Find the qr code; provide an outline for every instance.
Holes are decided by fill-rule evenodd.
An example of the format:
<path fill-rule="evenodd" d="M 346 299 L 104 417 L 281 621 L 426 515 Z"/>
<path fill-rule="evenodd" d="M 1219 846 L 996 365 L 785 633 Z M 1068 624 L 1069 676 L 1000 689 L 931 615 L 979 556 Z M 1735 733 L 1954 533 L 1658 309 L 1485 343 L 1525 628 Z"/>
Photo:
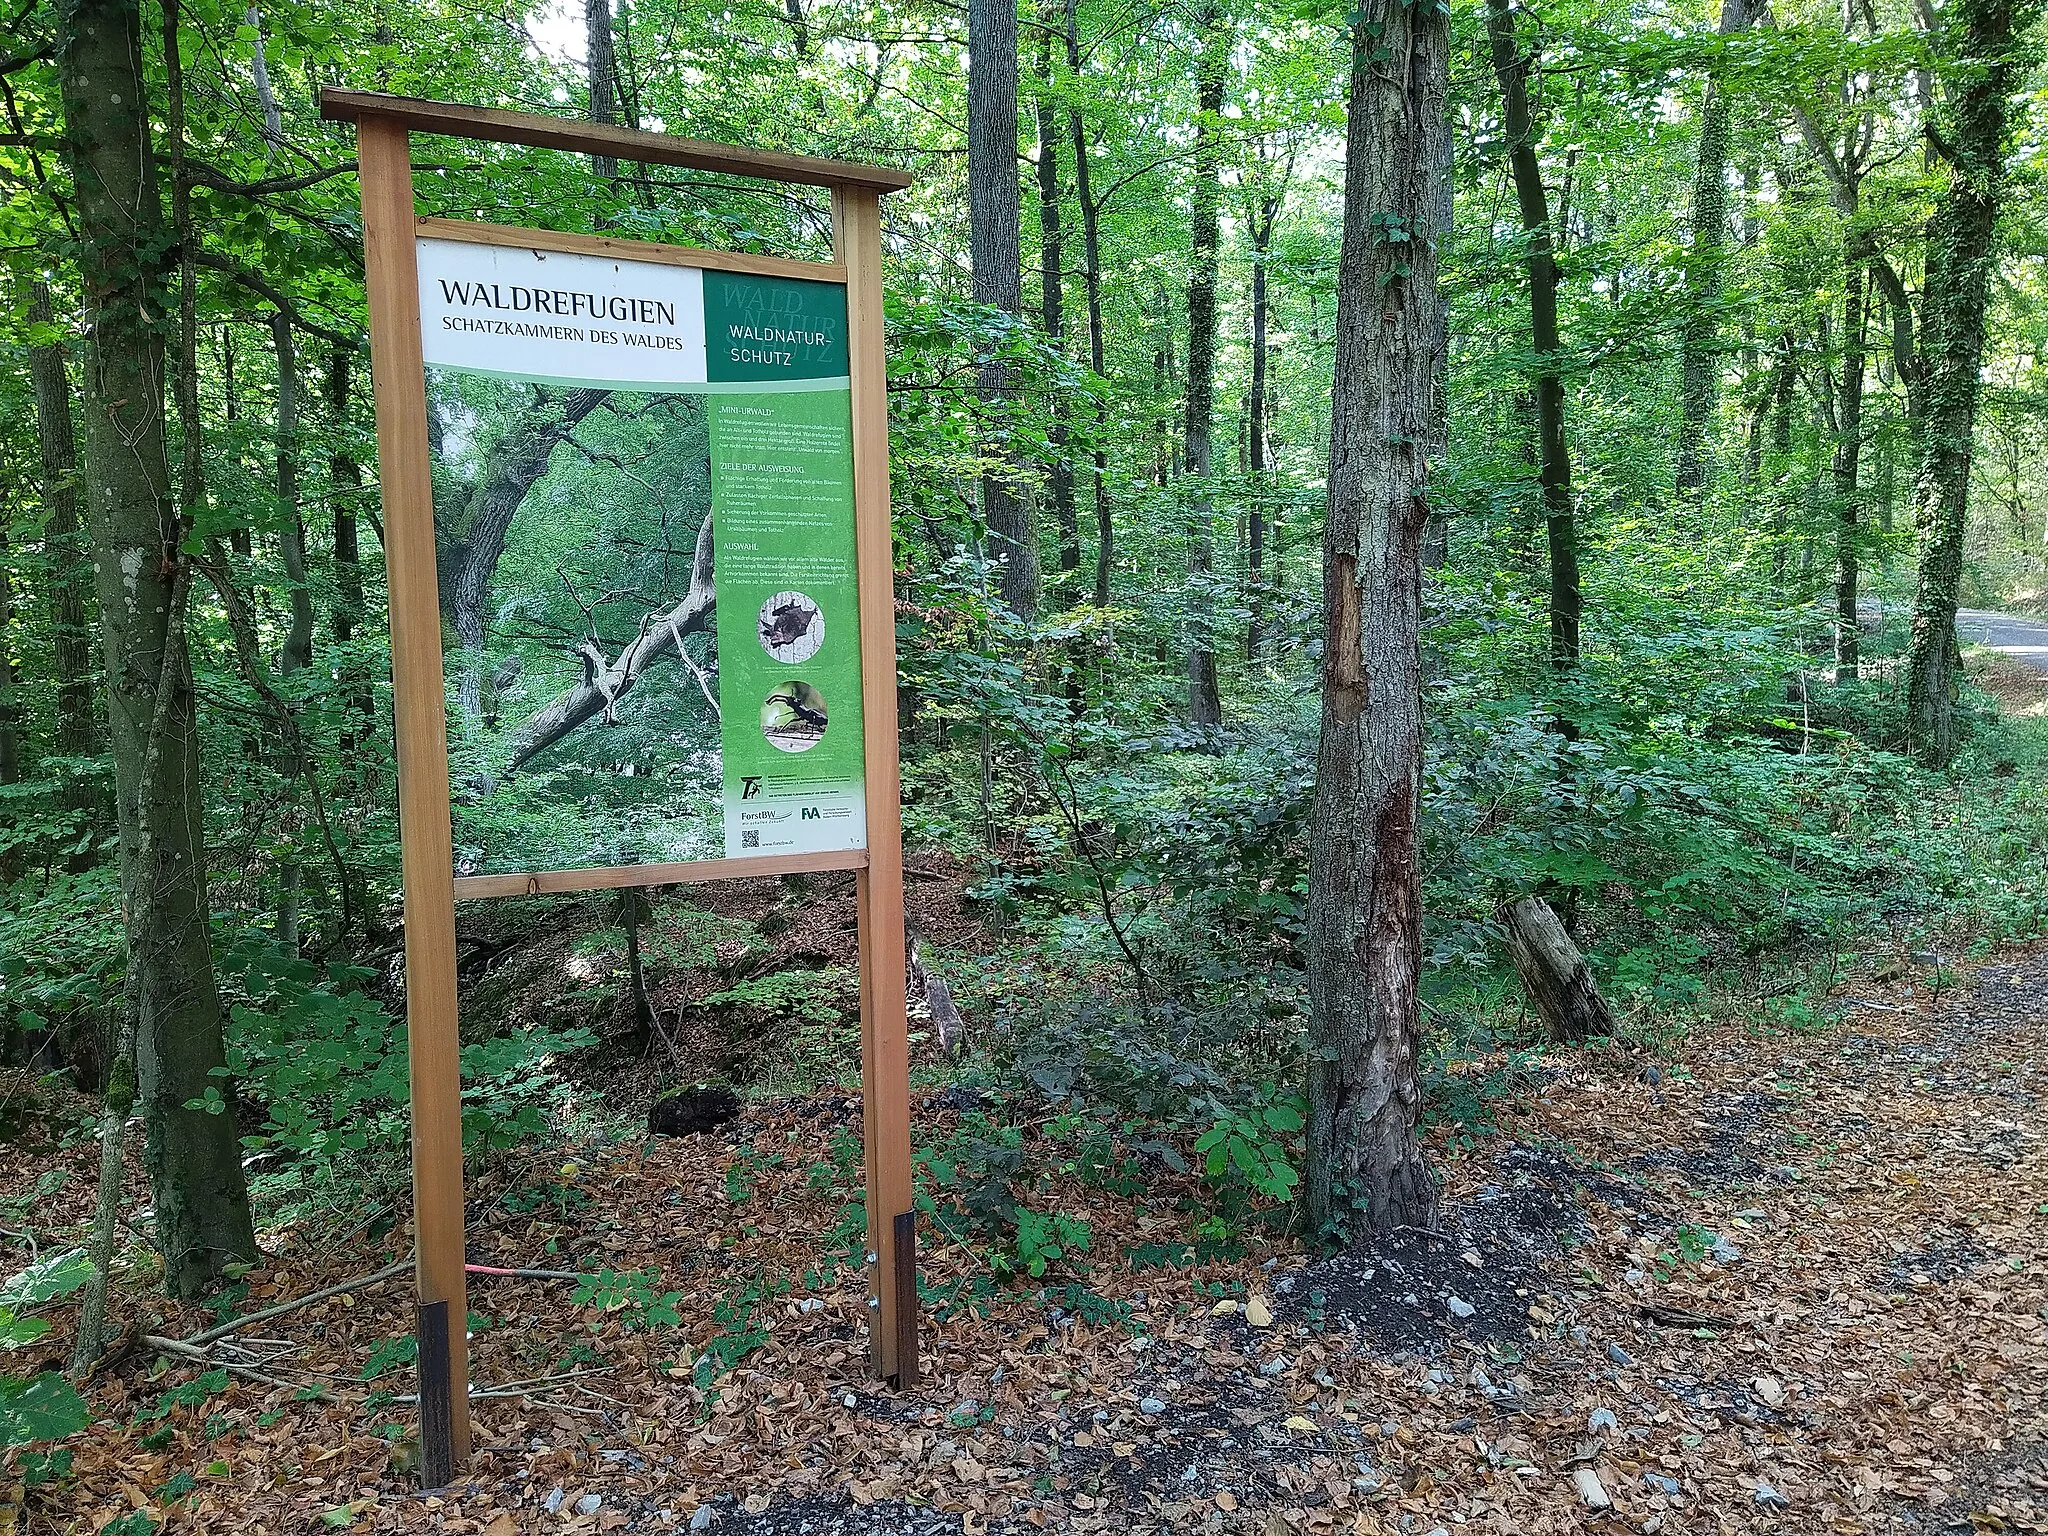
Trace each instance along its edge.
<path fill-rule="evenodd" d="M 760 833 L 758 829 L 743 829 L 741 833 L 741 846 L 746 849 L 753 849 L 760 847 Z"/>

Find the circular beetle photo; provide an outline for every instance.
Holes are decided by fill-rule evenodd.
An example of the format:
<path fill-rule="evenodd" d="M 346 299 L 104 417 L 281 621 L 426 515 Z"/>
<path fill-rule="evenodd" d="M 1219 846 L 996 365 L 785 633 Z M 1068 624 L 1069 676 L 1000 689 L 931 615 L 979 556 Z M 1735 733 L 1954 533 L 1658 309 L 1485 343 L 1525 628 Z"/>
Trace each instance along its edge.
<path fill-rule="evenodd" d="M 777 685 L 764 699 L 761 710 L 761 729 L 766 740 L 779 750 L 789 753 L 807 752 L 821 740 L 827 726 L 827 706 L 822 694 L 807 682 L 792 680 Z"/>
<path fill-rule="evenodd" d="M 758 617 L 758 636 L 765 651 L 778 662 L 796 664 L 807 661 L 817 653 L 825 638 L 825 621 L 818 604 L 805 594 L 792 590 L 774 594 L 762 604 Z"/>

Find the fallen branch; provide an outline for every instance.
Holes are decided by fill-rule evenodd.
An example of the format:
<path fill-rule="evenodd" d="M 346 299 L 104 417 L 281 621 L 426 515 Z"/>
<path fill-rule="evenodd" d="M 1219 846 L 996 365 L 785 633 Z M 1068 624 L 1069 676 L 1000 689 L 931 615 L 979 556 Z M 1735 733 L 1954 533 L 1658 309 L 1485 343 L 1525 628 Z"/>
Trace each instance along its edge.
<path fill-rule="evenodd" d="M 338 1403 L 344 1400 L 324 1387 L 309 1388 L 278 1379 L 241 1363 L 216 1357 L 207 1350 L 179 1340 L 145 1334 L 139 1339 L 142 1344 L 164 1354 L 227 1371 L 270 1387 L 300 1394 L 304 1399 Z"/>
<path fill-rule="evenodd" d="M 644 614 L 636 638 L 624 646 L 616 658 L 605 660 L 594 640 L 583 652 L 586 677 L 533 715 L 514 732 L 505 771 L 507 777 L 516 774 L 536 756 L 594 717 L 613 718 L 618 701 L 633 689 L 649 668 L 674 655 L 690 660 L 683 648 L 684 637 L 712 627 L 715 614 L 712 520 L 708 513 L 699 527 L 688 594 L 667 607 Z"/>
<path fill-rule="evenodd" d="M 581 1280 L 587 1277 L 581 1272 L 515 1268 L 502 1268 L 466 1263 L 465 1269 L 468 1274 L 533 1279 L 556 1280 Z"/>
<path fill-rule="evenodd" d="M 1645 1303 L 1638 1306 L 1638 1315 L 1659 1326 L 1682 1328 L 1705 1328 L 1724 1331 L 1735 1329 L 1738 1325 L 1733 1321 L 1662 1303 Z"/>
<path fill-rule="evenodd" d="M 409 1257 L 376 1272 L 330 1286 L 318 1291 L 236 1319 L 181 1341 L 184 1347 L 203 1346 L 253 1325 L 316 1303 L 340 1294 L 380 1283 L 414 1267 L 414 1260 Z"/>

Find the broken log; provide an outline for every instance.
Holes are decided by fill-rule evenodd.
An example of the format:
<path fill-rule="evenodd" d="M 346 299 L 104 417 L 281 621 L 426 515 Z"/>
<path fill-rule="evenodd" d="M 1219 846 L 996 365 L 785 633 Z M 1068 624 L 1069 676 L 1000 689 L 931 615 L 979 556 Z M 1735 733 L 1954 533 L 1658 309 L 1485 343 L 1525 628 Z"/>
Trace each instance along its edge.
<path fill-rule="evenodd" d="M 1529 896 L 1507 905 L 1502 914 L 1507 930 L 1510 955 L 1526 991 L 1553 1040 L 1574 1041 L 1613 1034 L 1614 1020 L 1596 988 L 1583 956 L 1546 900 Z"/>

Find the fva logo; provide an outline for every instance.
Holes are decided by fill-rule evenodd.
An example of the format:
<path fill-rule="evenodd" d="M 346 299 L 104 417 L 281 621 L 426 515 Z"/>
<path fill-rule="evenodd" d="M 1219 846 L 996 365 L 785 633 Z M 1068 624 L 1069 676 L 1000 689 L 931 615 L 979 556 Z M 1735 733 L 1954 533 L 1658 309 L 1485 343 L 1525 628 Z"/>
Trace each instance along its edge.
<path fill-rule="evenodd" d="M 821 819 L 821 810 L 814 806 L 802 807 L 801 818 L 805 820 Z"/>

